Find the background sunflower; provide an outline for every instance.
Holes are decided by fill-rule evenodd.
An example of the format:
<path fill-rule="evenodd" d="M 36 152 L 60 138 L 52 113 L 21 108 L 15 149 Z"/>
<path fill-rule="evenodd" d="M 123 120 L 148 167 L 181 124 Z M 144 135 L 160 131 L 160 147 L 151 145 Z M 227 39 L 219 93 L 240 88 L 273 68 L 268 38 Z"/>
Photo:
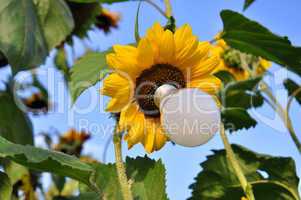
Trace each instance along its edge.
<path fill-rule="evenodd" d="M 225 71 L 229 72 L 234 76 L 237 81 L 240 81 L 248 79 L 252 76 L 257 76 L 261 75 L 266 72 L 266 71 L 271 65 L 271 63 L 265 59 L 248 54 L 243 53 L 239 51 L 228 46 L 226 42 L 222 39 L 220 39 L 219 33 L 216 37 L 216 42 L 213 46 L 213 51 L 220 55 L 221 57 L 221 61 L 219 66 L 216 70 L 216 72 L 221 71 Z M 244 61 L 247 65 L 247 70 L 243 65 Z"/>

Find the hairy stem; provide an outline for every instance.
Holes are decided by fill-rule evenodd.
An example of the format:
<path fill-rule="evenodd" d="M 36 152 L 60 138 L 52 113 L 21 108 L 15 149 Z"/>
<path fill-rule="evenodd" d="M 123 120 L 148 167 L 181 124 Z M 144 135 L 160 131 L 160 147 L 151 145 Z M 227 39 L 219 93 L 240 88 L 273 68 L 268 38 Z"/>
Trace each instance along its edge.
<path fill-rule="evenodd" d="M 155 3 L 151 0 L 137 0 L 139 1 L 143 1 L 149 4 L 155 8 L 158 12 L 166 18 L 168 19 L 169 17 L 170 16 L 166 15 L 166 13 Z"/>
<path fill-rule="evenodd" d="M 298 149 L 300 154 L 301 154 L 301 142 L 299 141 L 297 136 L 294 130 L 289 114 L 290 109 L 291 105 L 292 102 L 295 97 L 301 92 L 301 88 L 297 88 L 299 89 L 295 90 L 288 101 L 286 108 L 286 114 L 287 124 L 288 124 L 287 126 L 291 135 L 292 138 Z"/>
<path fill-rule="evenodd" d="M 289 132 L 291 137 L 297 148 L 300 154 L 301 154 L 301 144 L 296 134 L 296 132 L 295 132 L 290 118 L 289 115 L 288 111 L 284 111 L 286 112 L 282 115 L 285 115 L 286 121 L 287 119 L 286 124 L 286 126 Z"/>
<path fill-rule="evenodd" d="M 300 154 L 301 154 L 301 143 L 298 138 L 292 124 L 292 122 L 289 116 L 289 111 L 292 100 L 291 98 L 288 102 L 288 104 L 286 110 L 285 110 L 275 97 L 272 92 L 269 88 L 266 83 L 262 82 L 261 84 L 262 84 L 263 89 L 262 91 L 268 96 L 271 101 L 272 107 L 277 113 L 280 117 L 285 125 L 290 135 Z M 293 97 L 294 96 L 290 97 L 293 98 Z M 295 95 L 297 95 L 296 93 Z"/>
<path fill-rule="evenodd" d="M 288 130 L 289 133 L 299 152 L 301 155 L 301 144 L 293 128 L 291 120 L 289 116 L 289 109 L 292 99 L 289 100 L 288 105 L 286 111 L 274 96 L 272 92 L 268 86 L 263 80 L 260 84 L 263 89 L 262 91 L 268 96 L 271 101 L 272 102 L 267 101 L 278 114 L 283 121 Z M 258 63 L 253 64 L 252 70 L 249 66 L 247 62 L 246 61 L 246 55 L 241 53 L 240 58 L 242 62 L 242 67 L 249 72 L 250 76 L 253 77 L 256 75 L 256 70 L 258 66 Z M 292 96 L 292 98 L 298 94 L 301 90 L 297 89 Z"/>
<path fill-rule="evenodd" d="M 116 167 L 119 181 L 121 188 L 121 190 L 123 197 L 124 200 L 133 200 L 133 198 L 130 186 L 127 178 L 126 171 L 122 158 L 122 147 L 121 143 L 122 139 L 122 135 L 119 133 L 118 132 L 116 127 L 114 134 L 114 138 L 113 138 L 115 154 L 116 163 Z"/>
<path fill-rule="evenodd" d="M 231 164 L 238 179 L 244 191 L 246 196 L 247 196 L 248 200 L 255 200 L 251 184 L 249 184 L 242 170 L 229 142 L 224 129 L 224 125 L 225 124 L 221 123 L 220 130 L 221 137 L 225 148 L 226 150 L 226 155 L 228 160 Z"/>

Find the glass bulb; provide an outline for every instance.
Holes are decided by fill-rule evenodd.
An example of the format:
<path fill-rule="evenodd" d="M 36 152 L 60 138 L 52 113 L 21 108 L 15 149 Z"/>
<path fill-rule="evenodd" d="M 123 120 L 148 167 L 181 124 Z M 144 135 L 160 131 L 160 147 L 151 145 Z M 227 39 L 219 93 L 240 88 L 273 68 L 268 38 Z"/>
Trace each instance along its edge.
<path fill-rule="evenodd" d="M 221 116 L 220 115 L 220 111 L 214 98 L 210 95 L 197 89 L 189 88 L 177 90 L 174 86 L 168 85 L 169 86 L 163 85 L 157 89 L 155 96 L 156 104 L 160 105 L 161 119 L 162 124 L 165 131 L 168 135 L 171 141 L 183 146 L 190 147 L 198 146 L 208 142 L 215 134 L 219 129 Z"/>

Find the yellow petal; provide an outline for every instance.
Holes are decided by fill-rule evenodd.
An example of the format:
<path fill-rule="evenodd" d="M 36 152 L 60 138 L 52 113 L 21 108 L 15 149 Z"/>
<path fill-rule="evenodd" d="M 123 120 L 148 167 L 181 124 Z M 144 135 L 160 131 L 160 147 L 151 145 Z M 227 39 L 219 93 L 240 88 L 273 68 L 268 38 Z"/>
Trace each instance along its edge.
<path fill-rule="evenodd" d="M 178 29 L 176 31 L 174 36 L 176 52 L 177 59 L 183 59 L 183 57 L 188 56 L 190 52 L 191 53 L 196 50 L 198 43 L 197 37 L 192 34 L 192 30 L 190 26 L 186 24 L 187 25 L 184 25 Z"/>
<path fill-rule="evenodd" d="M 216 45 L 224 49 L 228 47 L 228 46 L 224 40 L 222 39 L 218 39 L 216 43 L 218 44 Z"/>
<path fill-rule="evenodd" d="M 188 83 L 188 87 L 191 88 L 197 88 L 201 90 L 210 94 L 216 94 L 219 90 L 221 86 L 221 80 L 216 77 L 212 75 L 209 76 L 196 78 L 197 79 L 193 79 Z"/>
<path fill-rule="evenodd" d="M 268 61 L 264 59 L 260 59 L 260 66 L 264 69 L 266 70 L 267 69 L 271 66 L 271 62 Z"/>
<path fill-rule="evenodd" d="M 212 72 L 218 68 L 220 63 L 220 58 L 217 56 L 211 56 L 211 57 L 203 61 L 202 61 L 196 66 L 191 69 L 191 78 L 194 79 L 198 77 L 207 75 L 212 74 Z"/>
<path fill-rule="evenodd" d="M 136 122 L 134 120 L 137 114 L 142 114 L 139 110 L 139 108 L 137 104 L 135 103 L 131 103 L 131 104 L 126 107 L 126 108 L 122 110 L 120 116 L 119 125 L 122 130 L 124 130 L 130 127 L 131 127 L 132 124 Z"/>
<path fill-rule="evenodd" d="M 156 118 L 152 119 L 146 119 L 146 127 L 147 133 L 145 138 L 144 139 L 143 146 L 144 144 L 145 150 L 149 153 L 153 153 L 151 152 L 159 150 L 163 147 L 167 140 L 167 137 L 163 131 L 161 127 L 160 120 L 159 118 Z"/>
<path fill-rule="evenodd" d="M 114 97 L 115 97 L 117 93 L 120 93 L 120 90 L 124 90 L 129 91 L 130 87 L 133 87 L 131 81 L 122 76 L 117 73 L 112 73 L 105 78 L 103 82 L 103 87 L 101 91 L 102 94 L 107 96 Z"/>
<path fill-rule="evenodd" d="M 135 123 L 133 123 L 128 132 L 126 135 L 125 139 L 128 143 L 128 147 L 130 148 L 134 145 L 143 141 L 146 135 L 145 124 L 145 119 L 143 114 L 137 114 L 134 118 Z"/>
<path fill-rule="evenodd" d="M 167 136 L 166 135 L 163 131 L 162 128 L 158 128 L 155 136 L 155 141 L 154 150 L 157 151 L 161 149 L 165 144 L 167 140 Z"/>
<path fill-rule="evenodd" d="M 177 53 L 181 52 L 183 48 L 187 45 L 187 41 L 195 38 L 192 33 L 192 31 L 191 27 L 187 24 L 183 25 L 183 26 L 176 30 L 175 35 L 175 41 L 176 51 Z"/>
<path fill-rule="evenodd" d="M 106 56 L 106 60 L 108 65 L 111 69 L 114 69 L 123 72 L 124 74 L 128 74 L 129 76 L 134 77 L 137 73 L 138 68 L 137 67 L 137 57 L 138 53 L 137 49 L 135 50 L 133 50 L 134 46 L 133 48 L 127 47 L 123 48 L 120 46 L 115 46 L 114 49 L 119 53 L 111 53 Z M 126 49 L 132 49 L 128 51 L 126 52 L 128 53 L 122 53 L 126 51 Z"/>
<path fill-rule="evenodd" d="M 112 98 L 107 105 L 106 109 L 106 113 L 107 112 L 117 113 L 120 112 L 126 105 L 127 104 L 115 98 Z"/>
<path fill-rule="evenodd" d="M 153 151 L 155 139 L 155 134 L 156 128 L 154 124 L 150 120 L 152 119 L 147 119 L 146 128 L 147 132 L 145 137 L 143 143 L 145 149 L 148 153 L 152 153 Z"/>
<path fill-rule="evenodd" d="M 155 58 L 158 58 L 159 54 L 159 40 L 163 34 L 164 32 L 164 30 L 162 26 L 157 22 L 147 31 L 145 38 L 149 40 L 152 46 L 154 52 Z"/>
<path fill-rule="evenodd" d="M 107 106 L 106 110 L 107 112 L 118 113 L 122 111 L 126 106 L 130 104 L 131 100 L 130 96 L 130 92 L 129 87 L 123 87 L 114 95 L 115 97 L 110 100 Z"/>
<path fill-rule="evenodd" d="M 150 43 L 147 38 L 143 38 L 139 41 L 138 50 L 138 61 L 139 75 L 140 73 L 140 72 L 147 68 L 150 68 L 154 63 L 154 54 L 153 49 Z"/>
<path fill-rule="evenodd" d="M 133 46 L 127 45 L 114 45 L 113 48 L 114 52 L 118 55 L 130 56 L 137 55 L 137 48 Z"/>
<path fill-rule="evenodd" d="M 210 53 L 212 54 L 211 49 L 212 51 L 212 44 L 211 46 L 210 42 L 204 41 L 200 42 L 199 41 L 198 48 L 199 52 L 202 58 L 202 60 L 205 59 L 207 59 Z M 214 53 L 213 55 L 215 55 Z"/>
<path fill-rule="evenodd" d="M 192 52 L 189 56 L 187 56 L 184 58 L 176 62 L 178 63 L 177 66 L 181 69 L 192 68 L 198 65 L 199 63 L 202 59 L 202 55 L 200 55 L 199 51 L 195 50 L 197 51 Z"/>
<path fill-rule="evenodd" d="M 156 22 L 147 32 L 145 38 L 149 40 L 152 44 L 157 44 L 158 47 L 158 41 L 157 39 L 161 37 L 164 32 L 164 30 L 162 26 L 161 27 L 160 23 Z"/>
<path fill-rule="evenodd" d="M 189 25 L 185 25 L 176 30 L 174 38 L 175 42 L 175 47 L 176 51 L 175 55 L 176 59 L 176 65 L 181 69 L 189 67 L 193 67 L 201 58 L 200 51 L 199 53 L 198 47 L 199 45 L 198 38 L 192 34 L 192 31 L 190 26 Z"/>
<path fill-rule="evenodd" d="M 132 96 L 133 96 L 132 92 L 133 90 L 131 89 L 132 87 L 128 80 L 116 73 L 112 73 L 106 78 L 105 78 L 101 92 L 104 95 L 112 97 L 107 106 L 106 110 L 110 112 L 120 112 L 125 106 L 129 104 Z"/>
<path fill-rule="evenodd" d="M 175 59 L 175 46 L 173 34 L 170 30 L 166 30 L 158 39 L 160 41 L 159 44 L 159 57 L 155 59 L 157 63 L 168 63 L 172 64 Z"/>

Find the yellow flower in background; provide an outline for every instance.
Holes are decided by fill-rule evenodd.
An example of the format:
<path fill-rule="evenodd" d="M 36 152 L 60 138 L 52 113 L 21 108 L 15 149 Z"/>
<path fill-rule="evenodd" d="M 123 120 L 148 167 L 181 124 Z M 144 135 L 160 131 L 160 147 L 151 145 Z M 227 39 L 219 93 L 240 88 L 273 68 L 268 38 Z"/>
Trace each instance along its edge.
<path fill-rule="evenodd" d="M 220 39 L 220 34 L 219 34 L 215 37 L 216 39 L 216 44 L 213 45 L 213 51 L 221 56 L 221 61 L 220 65 L 216 71 L 216 72 L 221 71 L 227 71 L 231 73 L 237 81 L 245 80 L 250 78 L 252 76 L 250 75 L 256 76 L 261 75 L 266 72 L 266 71 L 271 65 L 272 64 L 268 61 L 259 57 L 254 56 L 249 54 L 245 54 L 240 52 L 240 51 L 230 48 L 227 44 L 223 39 Z M 243 68 L 241 63 L 241 59 L 240 54 L 244 54 L 244 55 L 246 59 L 246 63 L 251 67 L 255 65 L 256 69 L 251 69 L 253 73 L 252 74 L 247 70 Z"/>
<path fill-rule="evenodd" d="M 129 148 L 138 143 L 143 144 L 146 151 L 150 153 L 162 148 L 168 139 L 161 126 L 159 110 L 154 102 L 153 96 L 157 88 L 164 84 L 171 84 L 179 88 L 198 88 L 210 94 L 215 94 L 219 89 L 221 83 L 219 79 L 212 75 L 213 71 L 219 66 L 220 60 L 219 56 L 211 53 L 211 46 L 209 42 L 199 42 L 198 38 L 194 36 L 189 25 L 185 25 L 176 30 L 174 33 L 169 30 L 165 30 L 159 23 L 155 23 L 147 32 L 145 37 L 140 40 L 137 47 L 126 45 L 117 45 L 113 46 L 114 53 L 107 55 L 107 62 L 109 66 L 114 71 L 104 81 L 104 85 L 102 89 L 102 94 L 112 97 L 107 106 L 107 111 L 110 112 L 120 113 L 119 128 L 127 131 L 125 138 Z"/>

